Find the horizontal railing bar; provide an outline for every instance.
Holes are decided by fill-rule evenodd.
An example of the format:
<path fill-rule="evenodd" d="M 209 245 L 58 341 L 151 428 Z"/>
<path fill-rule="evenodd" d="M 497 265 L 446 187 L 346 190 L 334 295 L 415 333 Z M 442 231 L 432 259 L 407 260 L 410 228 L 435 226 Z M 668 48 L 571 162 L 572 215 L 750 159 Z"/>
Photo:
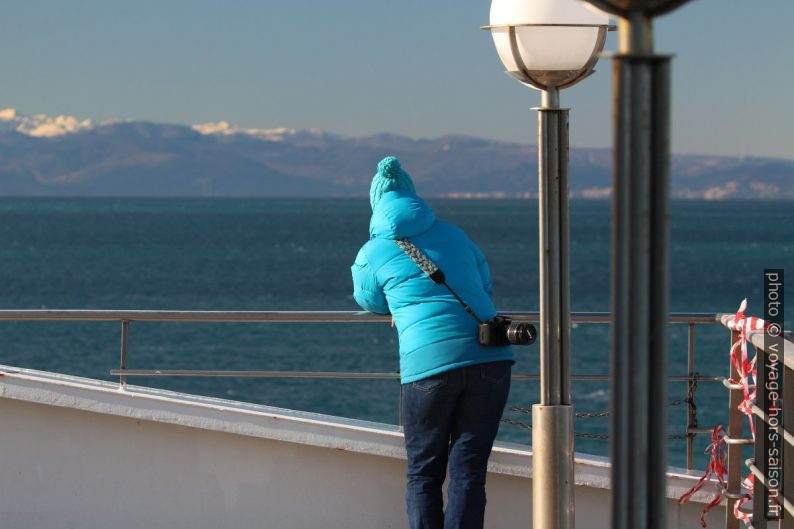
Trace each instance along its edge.
<path fill-rule="evenodd" d="M 0 310 L 0 320 L 37 320 L 58 321 L 63 320 L 76 321 L 109 321 L 188 322 L 232 322 L 237 323 L 262 322 L 389 322 L 391 317 L 361 311 L 198 311 L 150 310 L 101 310 L 44 309 L 40 310 Z"/>
<path fill-rule="evenodd" d="M 794 333 L 783 330 L 781 336 L 783 339 L 782 345 L 783 349 L 781 358 L 786 368 L 794 370 Z M 762 331 L 750 330 L 747 335 L 749 340 L 757 350 L 762 350 L 766 347 L 765 340 L 766 331 Z M 731 316 L 729 315 L 717 315 L 719 322 L 725 327 L 730 329 L 727 324 L 733 319 L 725 318 L 726 322 L 722 322 L 723 316 Z"/>
<path fill-rule="evenodd" d="M 756 483 L 760 483 L 766 486 L 766 477 L 755 464 L 755 458 L 749 458 L 745 460 L 745 465 L 755 477 Z M 786 498 L 783 494 L 779 494 L 778 499 L 785 510 L 790 516 L 794 516 L 794 507 Z"/>
<path fill-rule="evenodd" d="M 709 434 L 713 433 L 713 429 L 709 428 L 697 428 L 689 427 L 686 431 L 687 433 L 696 434 Z"/>
<path fill-rule="evenodd" d="M 715 487 L 720 490 L 725 498 L 732 499 L 740 499 L 744 497 L 746 493 L 740 492 L 731 492 L 726 488 L 718 482 L 714 482 Z"/>
<path fill-rule="evenodd" d="M 370 373 L 348 372 L 323 372 L 301 371 L 265 371 L 211 370 L 176 370 L 110 369 L 110 375 L 117 376 L 121 375 L 128 376 L 180 376 L 203 377 L 237 377 L 260 378 L 285 378 L 350 379 L 399 379 L 399 373 Z"/>
<path fill-rule="evenodd" d="M 794 370 L 794 343 L 788 339 L 784 334 L 782 343 L 783 349 L 781 359 L 786 368 Z M 765 332 L 757 331 L 752 331 L 748 333 L 748 338 L 755 348 L 759 350 L 764 350 L 766 346 L 765 341 Z"/>
<path fill-rule="evenodd" d="M 606 374 L 570 374 L 572 380 L 587 381 L 610 381 L 610 375 Z M 721 382 L 723 377 L 718 376 L 696 375 L 693 378 L 699 382 Z M 687 375 L 671 375 L 667 377 L 669 382 L 688 382 L 691 378 Z M 514 375 L 514 379 L 522 379 L 539 380 L 540 374 L 522 374 L 520 375 Z"/>
<path fill-rule="evenodd" d="M 768 424 L 769 422 L 769 416 L 756 404 L 752 404 L 751 407 L 752 412 L 762 420 Z M 783 437 L 785 442 L 787 442 L 790 446 L 794 447 L 794 435 L 787 430 L 786 431 L 785 425 L 780 428 L 783 433 Z"/>
<path fill-rule="evenodd" d="M 362 379 L 396 379 L 400 377 L 399 373 L 355 372 L 301 371 L 267 371 L 245 370 L 199 370 L 177 369 L 110 369 L 109 374 L 115 376 L 184 376 L 207 377 L 237 377 L 260 378 L 311 378 Z M 589 381 L 609 381 L 609 375 L 595 374 L 574 374 L 570 376 L 574 380 Z M 512 374 L 512 380 L 540 380 L 540 374 L 522 373 Z M 690 378 L 685 375 L 667 377 L 672 382 L 687 382 Z M 700 381 L 710 382 L 719 381 L 720 377 L 702 376 L 695 377 Z"/>
<path fill-rule="evenodd" d="M 176 322 L 234 322 L 238 323 L 261 322 L 303 323 L 314 322 L 323 323 L 346 322 L 390 322 L 392 317 L 361 311 L 185 311 L 163 310 L 94 310 L 72 309 L 35 309 L 13 310 L 0 310 L 0 320 L 14 321 L 125 321 Z M 721 314 L 713 313 L 670 313 L 669 323 L 695 323 L 712 324 L 719 323 Z M 610 323 L 612 315 L 608 312 L 573 312 L 571 316 L 572 323 Z M 535 311 L 509 311 L 504 313 L 516 320 L 527 321 L 539 321 L 539 313 Z"/>
<path fill-rule="evenodd" d="M 724 442 L 729 445 L 751 445 L 755 443 L 755 440 L 752 438 L 733 438 L 727 435 L 723 437 Z"/>
<path fill-rule="evenodd" d="M 723 385 L 726 389 L 733 390 L 743 390 L 744 386 L 740 383 L 735 383 L 724 377 L 719 377 Z"/>

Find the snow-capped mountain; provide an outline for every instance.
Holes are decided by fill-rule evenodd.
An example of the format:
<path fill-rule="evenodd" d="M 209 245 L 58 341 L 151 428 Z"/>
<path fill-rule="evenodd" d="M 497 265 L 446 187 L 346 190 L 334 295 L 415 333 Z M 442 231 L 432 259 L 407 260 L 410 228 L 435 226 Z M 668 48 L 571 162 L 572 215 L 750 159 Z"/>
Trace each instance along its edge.
<path fill-rule="evenodd" d="M 537 147 L 455 135 L 431 139 L 415 139 L 388 133 L 349 139 L 322 131 L 284 128 L 261 129 L 237 127 L 223 121 L 188 126 L 137 121 L 96 122 L 70 116 L 22 115 L 12 109 L 0 110 L 0 196 L 78 195 L 83 196 L 366 196 L 377 162 L 387 154 L 400 157 L 424 196 L 477 197 L 523 197 L 537 195 Z M 764 158 L 684 155 L 672 157 L 672 196 L 678 198 L 722 199 L 751 198 L 794 198 L 794 160 Z M 611 188 L 611 150 L 578 148 L 570 149 L 570 196 L 585 198 L 608 198 Z"/>
<path fill-rule="evenodd" d="M 226 121 L 219 121 L 194 125 L 190 128 L 204 135 L 219 135 L 224 136 L 241 135 L 245 135 L 268 141 L 276 141 L 281 142 L 299 138 L 322 138 L 329 134 L 319 129 L 274 128 L 270 129 L 244 128 L 232 126 Z"/>
<path fill-rule="evenodd" d="M 12 130 L 28 136 L 37 137 L 52 137 L 91 130 L 99 126 L 122 122 L 120 120 L 105 121 L 97 124 L 90 119 L 81 119 L 67 115 L 60 115 L 52 117 L 45 114 L 23 115 L 13 108 L 0 109 L 0 130 Z M 273 128 L 269 129 L 247 128 L 234 126 L 225 121 L 217 121 L 190 126 L 193 130 L 203 135 L 231 136 L 242 135 L 273 142 L 296 141 L 319 141 L 330 135 L 322 130 L 316 129 Z"/>
<path fill-rule="evenodd" d="M 38 114 L 31 116 L 21 115 L 13 108 L 0 109 L 0 130 L 14 130 L 22 134 L 35 137 L 52 137 L 82 131 L 90 130 L 95 127 L 91 119 L 80 120 L 72 116 L 60 115 L 53 117 L 43 114 Z"/>

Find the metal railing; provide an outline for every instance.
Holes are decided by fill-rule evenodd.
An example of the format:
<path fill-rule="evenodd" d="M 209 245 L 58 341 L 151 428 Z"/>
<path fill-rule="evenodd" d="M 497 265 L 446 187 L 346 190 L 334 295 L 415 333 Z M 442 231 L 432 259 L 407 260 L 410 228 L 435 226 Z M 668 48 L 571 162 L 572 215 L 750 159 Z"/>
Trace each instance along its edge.
<path fill-rule="evenodd" d="M 753 516 L 748 528 L 765 529 L 768 525 L 764 515 L 766 495 L 766 485 L 764 473 L 756 466 L 756 460 L 763 463 L 766 459 L 767 438 L 763 434 L 763 424 L 769 422 L 769 417 L 757 404 L 752 405 L 755 437 L 743 437 L 744 414 L 739 410 L 739 405 L 743 400 L 744 385 L 731 381 L 739 380 L 740 374 L 730 361 L 730 380 L 724 380 L 723 384 L 729 391 L 729 412 L 727 434 L 724 439 L 727 445 L 727 479 L 723 494 L 728 500 L 725 521 L 725 529 L 738 529 L 740 521 L 734 514 L 732 506 L 735 501 L 744 497 L 747 493 L 742 490 L 742 471 L 745 467 L 755 478 L 752 509 L 741 511 Z M 784 511 L 779 529 L 794 529 L 794 449 L 794 436 L 791 432 L 791 426 L 794 422 L 794 351 L 794 337 L 789 333 L 784 333 L 782 342 L 783 350 L 780 364 L 783 372 L 782 380 L 788 384 L 782 390 L 782 418 L 780 422 L 783 451 L 783 470 L 780 482 L 782 493 L 777 500 Z M 756 367 L 766 365 L 768 353 L 765 349 L 764 332 L 750 332 L 748 337 L 756 352 Z M 748 445 L 754 445 L 754 457 L 743 459 L 742 448 Z M 741 337 L 740 333 L 732 330 L 730 341 L 731 348 Z M 759 371 L 758 381 L 762 378 Z"/>
<path fill-rule="evenodd" d="M 110 369 L 110 374 L 119 377 L 120 387 L 125 389 L 128 377 L 217 377 L 284 378 L 400 380 L 397 372 L 268 371 L 240 370 L 148 369 L 128 369 L 129 345 L 130 322 L 193 322 L 258 323 L 390 323 L 390 317 L 358 311 L 184 311 L 162 310 L 67 310 L 33 309 L 29 310 L 0 310 L 0 321 L 67 321 L 120 322 L 121 334 L 119 369 Z M 668 316 L 670 324 L 687 325 L 687 373 L 668 377 L 670 382 L 687 383 L 688 389 L 686 403 L 688 407 L 686 432 L 684 436 L 686 440 L 687 469 L 694 469 L 693 453 L 694 435 L 711 433 L 711 429 L 698 428 L 694 399 L 698 382 L 727 383 L 725 377 L 703 375 L 695 372 L 695 326 L 719 324 L 721 313 L 673 313 Z M 610 324 L 612 315 L 606 312 L 576 312 L 571 314 L 572 324 Z M 609 374 L 571 374 L 573 381 L 609 381 Z M 539 312 L 512 312 L 507 315 L 516 320 L 535 322 L 539 321 Z M 538 381 L 541 375 L 530 373 L 514 373 L 512 379 L 518 381 Z M 582 437 L 601 439 L 607 436 L 581 433 Z M 522 422 L 505 420 L 518 426 L 531 427 Z M 600 413 L 595 416 L 605 416 L 609 413 Z"/>
<path fill-rule="evenodd" d="M 342 311 L 180 311 L 158 310 L 35 310 L 0 310 L 0 321 L 68 321 L 119 322 L 121 327 L 121 336 L 119 368 L 110 370 L 111 375 L 118 376 L 120 389 L 126 387 L 128 377 L 138 376 L 286 378 L 400 380 L 397 372 L 269 371 L 241 370 L 128 369 L 130 322 L 193 322 L 258 323 L 389 323 L 391 318 L 366 312 Z M 755 443 L 751 437 L 743 437 L 744 416 L 738 408 L 743 399 L 743 385 L 735 382 L 740 377 L 734 365 L 729 361 L 730 377 L 698 374 L 695 367 L 696 354 L 695 341 L 696 325 L 721 324 L 722 313 L 673 313 L 669 315 L 669 324 L 687 325 L 687 373 L 667 377 L 670 382 L 687 383 L 687 398 L 674 403 L 688 405 L 686 434 L 675 438 L 686 437 L 687 469 L 693 470 L 693 444 L 695 435 L 712 433 L 712 428 L 698 428 L 695 400 L 698 382 L 719 383 L 729 390 L 729 412 L 725 440 L 727 447 L 727 479 L 723 494 L 729 501 L 726 511 L 725 528 L 737 529 L 740 521 L 734 517 L 731 502 L 744 496 L 741 486 L 742 469 L 746 468 L 756 477 L 756 491 L 764 490 L 764 475 L 755 463 L 763 452 L 765 444 L 762 437 L 755 447 L 757 457 L 742 460 L 742 447 Z M 783 428 L 784 494 L 779 500 L 787 515 L 782 527 L 794 527 L 794 505 L 791 499 L 794 473 L 794 434 Z M 783 358 L 784 380 L 789 381 L 782 408 L 784 424 L 794 424 L 794 339 L 790 333 L 784 333 L 785 347 Z M 570 314 L 572 324 L 609 324 L 612 316 L 604 312 L 578 312 Z M 761 361 L 766 360 L 762 333 L 751 333 L 749 337 Z M 609 381 L 609 374 L 572 374 L 572 381 Z M 516 320 L 535 322 L 539 320 L 538 312 L 512 312 L 507 315 Z M 770 418 L 757 405 L 752 407 L 756 431 L 760 431 L 764 421 Z M 515 373 L 511 379 L 518 381 L 538 381 L 541 375 L 530 373 Z M 752 527 L 759 529 L 766 527 L 766 520 L 757 516 Z M 608 416 L 610 412 L 586 413 L 576 415 L 598 417 Z M 527 428 L 532 426 L 508 418 L 506 422 Z M 739 332 L 731 331 L 730 345 L 740 338 Z M 579 434 L 583 437 L 605 439 L 605 435 Z M 756 513 L 761 507 L 760 498 L 752 507 Z M 756 493 L 757 500 L 763 495 Z"/>

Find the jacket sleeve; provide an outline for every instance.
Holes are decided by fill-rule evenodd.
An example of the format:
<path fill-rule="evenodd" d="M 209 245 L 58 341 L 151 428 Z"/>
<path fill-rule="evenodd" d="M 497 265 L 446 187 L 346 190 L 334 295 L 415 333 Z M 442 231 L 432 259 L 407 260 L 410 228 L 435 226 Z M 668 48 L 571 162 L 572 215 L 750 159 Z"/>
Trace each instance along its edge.
<path fill-rule="evenodd" d="M 484 255 L 477 245 L 473 242 L 469 241 L 476 260 L 477 266 L 482 282 L 484 290 L 491 299 L 493 298 L 493 292 L 492 281 L 489 266 Z"/>
<path fill-rule="evenodd" d="M 352 267 L 353 291 L 353 295 L 355 300 L 362 309 L 379 314 L 390 314 L 389 307 L 382 289 L 377 283 L 375 272 L 368 262 L 363 247 L 359 252 Z"/>

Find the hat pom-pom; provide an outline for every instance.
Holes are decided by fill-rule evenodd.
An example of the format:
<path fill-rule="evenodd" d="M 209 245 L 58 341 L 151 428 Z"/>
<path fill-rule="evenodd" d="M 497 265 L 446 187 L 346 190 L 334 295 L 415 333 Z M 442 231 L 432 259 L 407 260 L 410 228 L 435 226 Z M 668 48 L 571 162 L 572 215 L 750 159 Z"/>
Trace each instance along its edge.
<path fill-rule="evenodd" d="M 393 156 L 389 156 L 380 161 L 378 165 L 378 173 L 382 175 L 383 177 L 391 179 L 396 179 L 400 177 L 403 172 L 399 160 Z"/>

